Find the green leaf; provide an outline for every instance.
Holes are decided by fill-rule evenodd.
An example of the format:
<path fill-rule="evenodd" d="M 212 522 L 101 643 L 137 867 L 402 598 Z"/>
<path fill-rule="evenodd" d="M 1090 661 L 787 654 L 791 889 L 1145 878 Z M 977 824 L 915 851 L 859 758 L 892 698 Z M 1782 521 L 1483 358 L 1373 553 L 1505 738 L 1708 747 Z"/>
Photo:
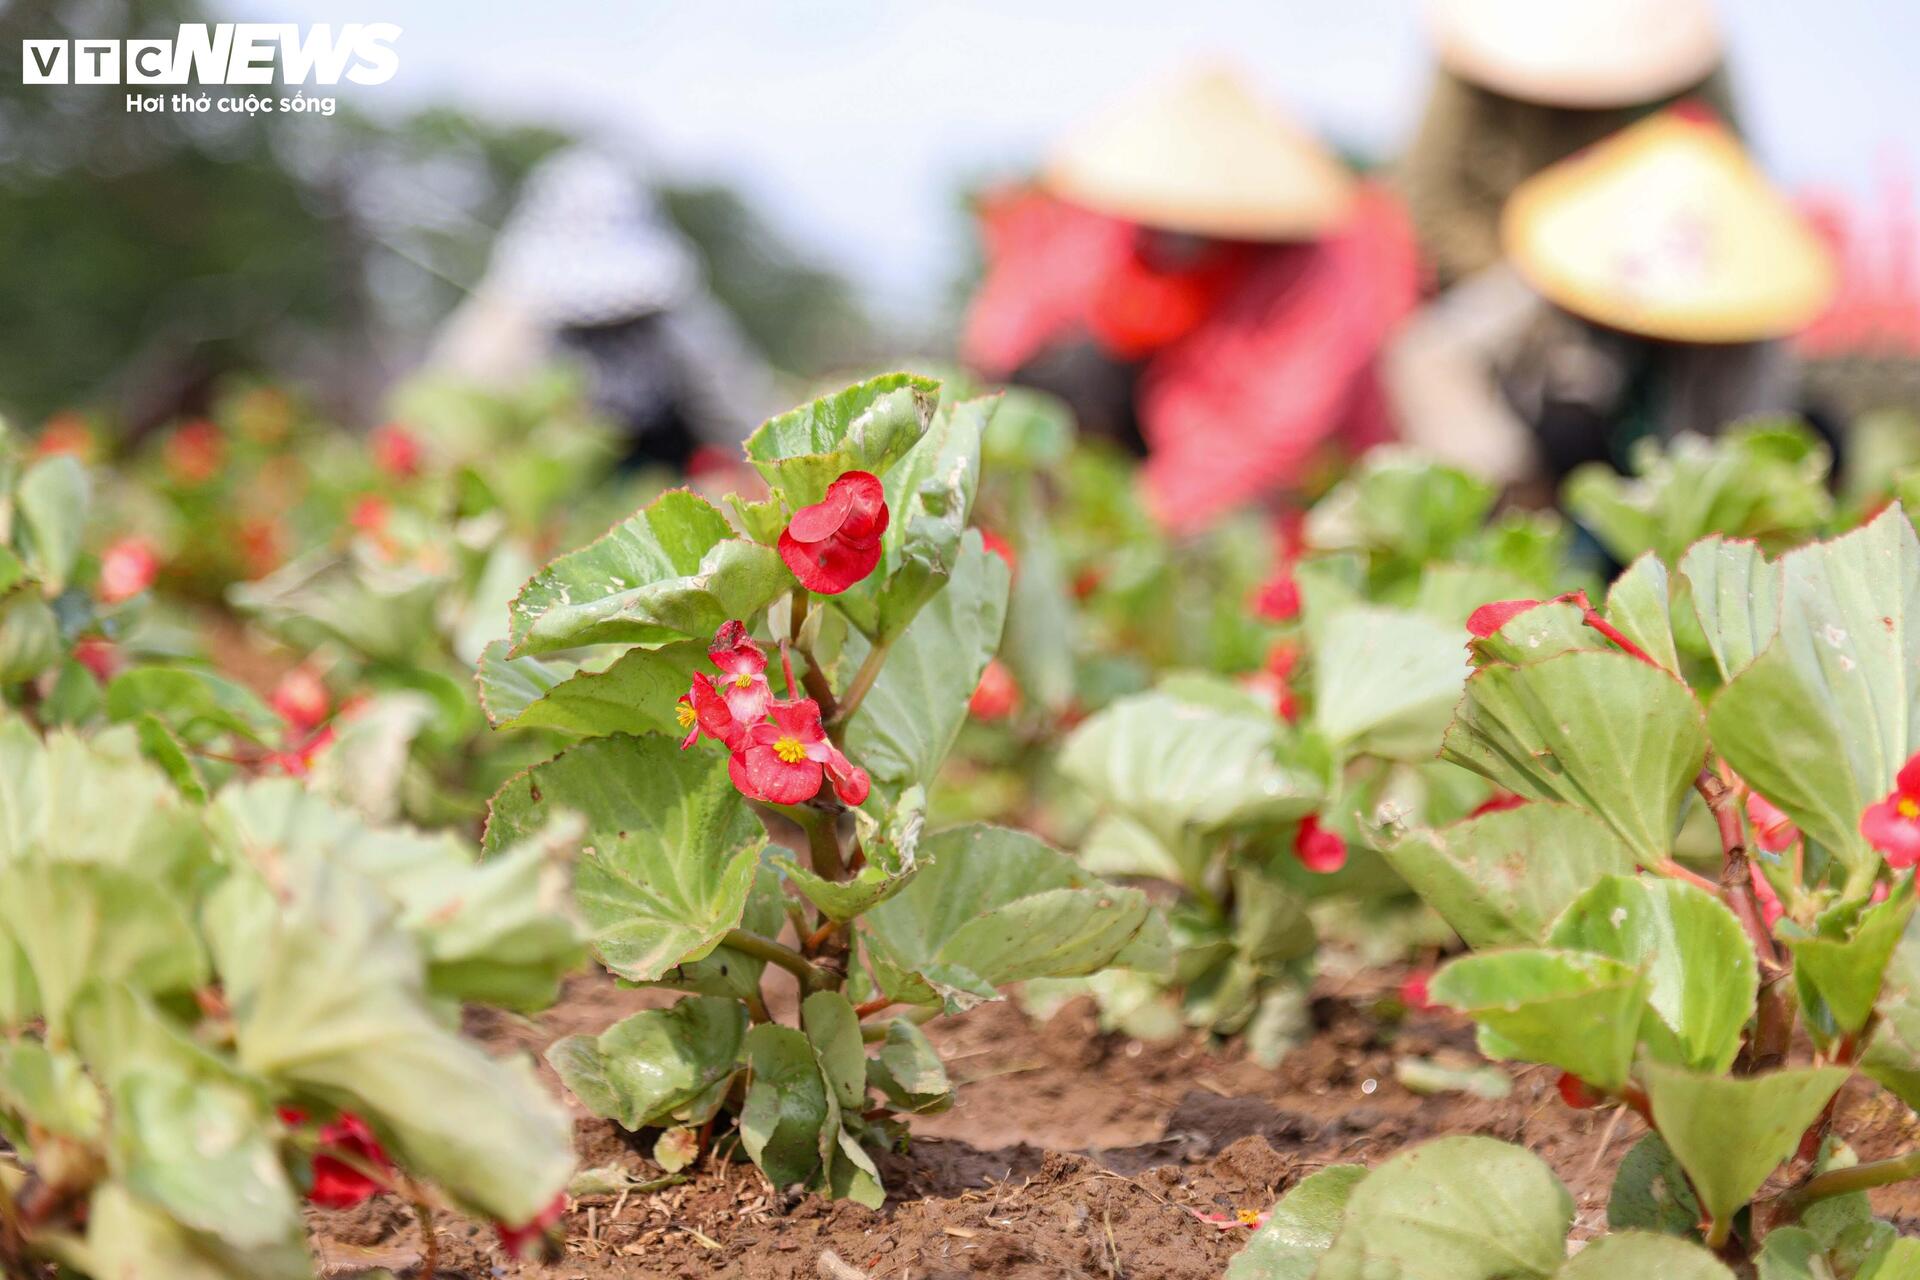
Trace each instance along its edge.
<path fill-rule="evenodd" d="M 1604 1090 L 1618 1090 L 1627 1080 L 1648 995 L 1647 979 L 1631 967 L 1605 957 L 1573 951 L 1518 949 L 1477 953 L 1454 960 L 1440 969 L 1429 983 L 1432 1000 L 1465 1013 L 1497 1037 L 1501 1055 L 1550 1064 Z"/>
<path fill-rule="evenodd" d="M 14 491 L 24 561 L 50 597 L 63 590 L 78 558 L 90 505 L 90 485 L 84 466 L 72 455 L 56 455 L 38 460 L 24 471 Z"/>
<path fill-rule="evenodd" d="M 1857 830 L 1859 814 L 1893 788 L 1896 772 L 1920 746 L 1920 537 L 1897 504 L 1852 534 L 1786 554 L 1778 564 L 1781 586 L 1780 626 L 1768 648 L 1725 687 L 1715 700 L 1709 721 L 1715 744 L 1743 778 L 1791 817 L 1802 831 L 1844 860 L 1857 887 L 1880 861 Z"/>
<path fill-rule="evenodd" d="M 1548 601 L 1525 610 L 1511 618 L 1491 636 L 1474 638 L 1468 646 L 1477 667 L 1497 663 L 1526 666 L 1566 652 L 1600 648 L 1599 638 L 1584 624 L 1584 612 L 1579 606 L 1567 601 Z"/>
<path fill-rule="evenodd" d="M 190 990 L 206 981 L 207 961 L 184 903 L 147 876 L 100 864 L 55 861 L 39 854 L 0 863 L 0 935 L 18 945 L 38 992 L 40 1009 L 51 1033 L 65 1034 L 72 999 L 90 982 L 126 983 L 146 991 L 166 993 Z"/>
<path fill-rule="evenodd" d="M 1642 1030 L 1650 1052 L 1659 1060 L 1707 1072 L 1728 1071 L 1739 1050 L 1743 1030 L 1754 1009 L 1759 980 L 1752 945 L 1732 912 L 1710 893 L 1683 882 L 1618 875 L 1603 878 L 1567 908 L 1548 936 L 1549 945 L 1604 955 L 1646 974 L 1652 983 L 1647 996 L 1652 1016 Z"/>
<path fill-rule="evenodd" d="M 739 1068 L 748 1021 L 745 1006 L 736 1000 L 691 996 L 668 1008 L 641 1011 L 614 1024 L 597 1037 L 574 1035 L 561 1038 L 548 1047 L 545 1057 L 564 1083 L 594 1115 L 615 1121 L 628 1130 L 662 1124 L 672 1117 L 699 1124 L 706 1115 L 675 1115 L 702 1102 Z"/>
<path fill-rule="evenodd" d="M 1284 729 L 1276 718 L 1262 711 L 1223 710 L 1158 690 L 1119 701 L 1075 728 L 1062 749 L 1058 765 L 1063 775 L 1089 790 L 1105 807 L 1129 817 L 1176 857 L 1188 846 L 1190 834 L 1259 823 L 1292 820 L 1316 810 L 1324 795 L 1320 778 L 1283 757 Z"/>
<path fill-rule="evenodd" d="M 1804 1132 L 1847 1078 L 1848 1069 L 1837 1067 L 1789 1069 L 1750 1077 L 1703 1075 L 1657 1064 L 1646 1065 L 1645 1080 L 1656 1127 L 1687 1172 L 1704 1208 L 1715 1221 L 1724 1223 L 1753 1197 L 1767 1177 L 1791 1154 Z"/>
<path fill-rule="evenodd" d="M 104 1100 L 80 1060 L 65 1051 L 50 1048 L 40 1040 L 29 1038 L 0 1043 L 0 1110 L 11 1110 L 30 1118 L 36 1126 L 55 1134 L 89 1143 L 99 1136 L 105 1114 Z"/>
<path fill-rule="evenodd" d="M 920 611 L 888 652 L 882 672 L 845 726 L 844 748 L 853 761 L 867 769 L 881 789 L 896 793 L 914 785 L 930 785 L 966 719 L 969 700 L 1000 642 L 1008 593 L 1009 573 L 1003 560 L 985 550 L 977 533 L 968 531 L 949 585 Z M 849 635 L 841 666 L 851 672 L 868 656 L 869 648 L 858 636 Z"/>
<path fill-rule="evenodd" d="M 582 667 L 560 660 L 534 657 L 506 658 L 506 641 L 494 641 L 483 651 L 478 670 L 479 698 L 490 722 L 496 729 L 545 728 L 585 738 L 615 734 L 684 733 L 677 720 L 678 699 L 690 689 L 694 672 L 714 673 L 705 640 L 689 640 L 654 649 L 632 648 L 602 668 Z"/>
<path fill-rule="evenodd" d="M 1461 627 L 1439 624 L 1416 612 L 1371 607 L 1341 611 L 1328 619 L 1322 645 L 1315 651 L 1314 718 L 1329 741 L 1351 755 L 1368 754 L 1408 760 L 1427 760 L 1436 753 L 1468 672 Z"/>
<path fill-rule="evenodd" d="M 59 660 L 62 648 L 58 620 L 51 606 L 37 592 L 19 591 L 0 599 L 0 684 L 13 684 L 39 677 Z"/>
<path fill-rule="evenodd" d="M 560 979 L 580 963 L 584 949 L 566 906 L 564 864 L 578 843 L 581 823 L 571 814 L 478 862 L 471 846 L 449 832 L 431 836 L 406 828 L 376 829 L 291 779 L 267 779 L 226 787 L 216 803 L 224 835 L 254 865 L 269 868 L 289 854 L 320 857 L 363 874 L 381 886 L 401 911 L 401 924 L 421 942 L 432 992 L 445 998 L 484 1002 L 532 1012 L 555 999 Z"/>
<path fill-rule="evenodd" d="M 946 585 L 956 566 L 979 482 L 982 432 L 996 401 L 991 396 L 941 406 L 923 436 L 887 474 L 883 486 L 890 517 L 879 564 L 870 576 L 835 598 L 835 604 L 871 638 L 896 636 L 928 601 Z"/>
<path fill-rule="evenodd" d="M 1695 1236 L 1702 1217 L 1699 1203 L 1681 1165 L 1657 1133 L 1647 1133 L 1623 1158 L 1616 1172 L 1608 1204 L 1608 1224 L 1613 1230 L 1644 1229 L 1675 1236 Z"/>
<path fill-rule="evenodd" d="M 135 667 L 116 676 L 106 689 L 106 712 L 113 721 L 128 721 L 147 714 L 156 717 L 184 742 L 206 743 L 224 734 L 234 734 L 256 744 L 276 739 L 281 729 L 280 718 L 246 687 L 213 672 L 195 667 Z"/>
<path fill-rule="evenodd" d="M 866 381 L 796 408 L 764 423 L 744 442 L 747 459 L 791 510 L 821 501 L 830 482 L 848 470 L 863 470 L 880 477 L 918 441 L 931 421 L 938 402 L 939 381 L 896 372 Z"/>
<path fill-rule="evenodd" d="M 1151 916 L 1145 894 L 1096 881 L 1064 855 L 1025 833 L 988 826 L 966 826 L 939 833 L 924 842 L 920 855 L 927 865 L 905 890 L 863 917 L 883 988 L 893 997 L 917 1004 L 965 1004 L 992 997 L 997 986 L 1032 978 L 1085 975 L 1109 966 L 1145 928 Z"/>
<path fill-rule="evenodd" d="M 494 1059 L 444 1025 L 426 989 L 424 967 L 414 941 L 400 929 L 382 895 L 363 878 L 320 858 L 289 856 L 275 887 L 287 896 L 284 907 L 273 916 L 274 895 L 253 896 L 250 920 L 224 931 L 230 940 L 247 940 L 245 955 L 217 946 L 221 972 L 248 975 L 237 991 L 229 982 L 239 1065 L 298 1093 L 307 1093 L 366 1117 L 399 1164 L 438 1183 L 461 1203 L 495 1220 L 524 1223 L 537 1215 L 566 1184 L 574 1163 L 568 1114 L 522 1062 Z M 247 880 L 237 877 L 215 895 L 246 894 Z"/>
<path fill-rule="evenodd" d="M 532 835 L 560 810 L 573 810 L 586 818 L 587 830 L 575 881 L 575 898 L 590 929 L 592 948 L 617 976 L 636 981 L 661 979 L 677 966 L 706 957 L 741 920 L 766 834 L 729 780 L 725 756 L 705 750 L 680 751 L 672 740 L 658 735 L 622 736 L 587 741 L 511 780 L 492 801 L 486 839 L 489 851 Z"/>
<path fill-rule="evenodd" d="M 114 1170 L 130 1191 L 162 1209 L 184 1226 L 217 1236 L 243 1250 L 304 1238 L 298 1203 L 274 1145 L 262 1101 L 238 1089 L 174 1071 L 150 1069 L 128 1073 L 114 1088 Z"/>
<path fill-rule="evenodd" d="M 1365 1167 L 1357 1165 L 1329 1165 L 1298 1181 L 1273 1207 L 1265 1221 L 1230 1262 L 1225 1280 L 1311 1280 L 1321 1257 L 1331 1247 L 1339 1231 L 1346 1205 L 1355 1187 L 1368 1175 Z"/>
<path fill-rule="evenodd" d="M 142 755 L 162 771 L 185 798 L 203 805 L 210 797 L 205 781 L 196 762 L 172 731 L 159 717 L 149 713 L 137 717 L 133 722 Z"/>
<path fill-rule="evenodd" d="M 1413 831 L 1381 848 L 1392 868 L 1473 948 L 1541 942 L 1564 907 L 1605 875 L 1628 875 L 1634 870 L 1634 854 L 1604 822 L 1581 809 L 1542 800 L 1482 815 L 1444 828 Z"/>
<path fill-rule="evenodd" d="M 1619 652 L 1568 652 L 1526 667 L 1486 667 L 1469 679 L 1459 713 L 1447 732 L 1443 756 L 1521 795 L 1571 803 L 1603 818 L 1646 866 L 1668 858 L 1681 800 L 1704 759 L 1707 743 L 1701 710 L 1687 687 L 1670 674 Z"/>
<path fill-rule="evenodd" d="M 801 1004 L 801 1019 L 805 1034 L 814 1049 L 822 1076 L 833 1090 L 836 1103 L 842 1111 L 858 1115 L 864 1108 L 866 1096 L 867 1064 L 858 1014 L 846 997 L 838 992 L 824 991 L 811 994 Z"/>
<path fill-rule="evenodd" d="M 1734 427 L 1711 439 L 1685 432 L 1666 443 L 1649 438 L 1636 445 L 1630 464 L 1633 477 L 1621 477 L 1606 463 L 1578 467 L 1562 489 L 1562 507 L 1593 532 L 1618 562 L 1626 563 L 1650 550 L 1674 564 L 1691 544 L 1710 534 L 1757 537 L 1775 544 L 1789 543 L 1822 525 L 1832 506 L 1825 483 L 1830 461 L 1824 445 L 1801 425 L 1764 424 Z"/>
<path fill-rule="evenodd" d="M 1907 879 L 1888 899 L 1868 910 L 1847 938 L 1786 936 L 1785 941 L 1793 955 L 1796 981 L 1819 996 L 1839 1033 L 1854 1034 L 1863 1029 L 1874 1011 L 1890 960 L 1914 914 L 1915 898 L 1912 879 Z"/>
<path fill-rule="evenodd" d="M 49 733 L 43 743 L 20 718 L 0 720 L 0 863 L 39 850 L 62 860 L 139 868 L 142 874 L 182 885 L 205 869 L 206 836 L 199 816 L 159 771 L 141 757 L 136 736 L 124 727 L 84 739 L 66 730 Z"/>
<path fill-rule="evenodd" d="M 905 1018 L 896 1018 L 887 1024 L 886 1037 L 876 1055 L 866 1063 L 868 1083 L 880 1092 L 896 1110 L 913 1114 L 935 1114 L 950 1109 L 954 1100 L 951 1082 L 937 1052 L 920 1028 Z"/>
<path fill-rule="evenodd" d="M 1015 494 L 1013 540 L 1018 552 L 1018 571 L 1014 573 L 1001 652 L 1023 694 L 1045 712 L 1057 714 L 1072 704 L 1075 694 L 1075 654 L 1077 622 L 1072 594 L 1058 540 L 1041 499 L 1029 484 Z"/>
<path fill-rule="evenodd" d="M 1669 599 L 1669 577 L 1665 564 L 1650 553 L 1635 560 L 1608 589 L 1605 618 L 1668 671 L 1679 672 L 1679 663 L 1672 630 Z"/>
<path fill-rule="evenodd" d="M 1701 540 L 1690 547 L 1679 563 L 1680 575 L 1688 585 L 1692 606 L 1723 679 L 1730 679 L 1748 666 L 1770 642 L 1778 626 L 1780 606 L 1779 572 L 1756 543 L 1715 537 Z"/>
<path fill-rule="evenodd" d="M 522 589 L 510 608 L 509 658 L 596 643 L 661 644 L 677 640 L 706 639 L 727 619 L 748 619 L 792 585 L 792 577 L 774 549 L 737 537 L 721 512 L 692 491 L 673 489 L 592 543 L 551 562 Z"/>
<path fill-rule="evenodd" d="M 1556 1280 L 1618 1280 L 1622 1277 L 1656 1277 L 1660 1280 L 1734 1280 L 1733 1272 L 1701 1246 L 1666 1235 L 1637 1232 L 1627 1232 L 1596 1239 L 1567 1262 L 1556 1274 Z"/>
<path fill-rule="evenodd" d="M 1389 447 L 1369 451 L 1353 472 L 1313 507 L 1308 520 L 1308 543 L 1323 551 L 1357 550 L 1415 565 L 1447 557 L 1449 552 L 1478 531 L 1497 494 L 1487 482 L 1461 469 L 1437 463 L 1410 450 Z"/>
<path fill-rule="evenodd" d="M 77 1267 L 95 1280 L 146 1280 L 155 1276 L 170 1280 L 308 1280 L 314 1269 L 301 1232 L 262 1248 L 239 1249 L 209 1234 L 192 1231 L 132 1192 L 121 1182 L 110 1180 L 97 1187 L 89 1200 L 85 1241 L 76 1260 Z"/>
<path fill-rule="evenodd" d="M 748 1153 L 776 1188 L 812 1187 L 823 1171 L 822 1136 L 829 1119 L 829 1096 L 811 1044 L 801 1031 L 775 1024 L 755 1026 L 744 1038 L 752 1077 L 740 1117 L 741 1138 Z"/>
<path fill-rule="evenodd" d="M 1544 1162 L 1523 1149 L 1483 1137 L 1446 1137 L 1424 1143 L 1375 1167 L 1349 1194 L 1341 1231 L 1314 1276 L 1316 1280 L 1542 1280 L 1557 1271 L 1565 1259 L 1565 1236 L 1573 1220 L 1574 1202 Z"/>

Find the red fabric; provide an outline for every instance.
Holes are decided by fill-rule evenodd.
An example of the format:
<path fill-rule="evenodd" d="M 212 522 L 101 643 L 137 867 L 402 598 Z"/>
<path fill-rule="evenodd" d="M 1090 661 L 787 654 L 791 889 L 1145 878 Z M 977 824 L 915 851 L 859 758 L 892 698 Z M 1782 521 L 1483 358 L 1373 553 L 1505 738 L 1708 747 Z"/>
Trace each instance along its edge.
<path fill-rule="evenodd" d="M 1416 301 L 1415 253 L 1405 214 L 1383 193 L 1368 191 L 1345 228 L 1317 244 L 1271 249 L 1200 329 L 1152 359 L 1141 379 L 1139 417 L 1151 452 L 1144 472 L 1150 501 L 1164 522 L 1175 529 L 1194 528 L 1232 507 L 1296 479 L 1330 439 L 1361 449 L 1390 435 L 1385 404 L 1375 377 L 1374 360 L 1385 338 Z"/>
<path fill-rule="evenodd" d="M 1374 372 L 1374 358 L 1391 329 L 1414 306 L 1418 286 L 1414 242 L 1405 214 L 1384 191 L 1367 189 L 1346 226 L 1319 242 L 1260 246 L 1221 245 L 1188 272 L 1143 272 L 1141 228 L 1025 190 L 995 196 L 981 210 L 987 272 L 966 319 L 963 358 L 989 376 L 1003 377 L 1048 347 L 1083 334 L 1116 351 L 1146 350 L 1137 413 L 1151 453 L 1144 473 L 1150 500 L 1162 520 L 1176 530 L 1199 526 L 1234 506 L 1296 480 L 1330 440 L 1357 451 L 1392 436 L 1386 403 Z M 1164 315 L 1135 314 L 1136 304 L 1149 295 L 1162 297 Z M 1225 255 L 1233 263 L 1230 281 L 1216 270 Z M 1190 314 L 1196 297 L 1206 300 L 1203 319 Z"/>

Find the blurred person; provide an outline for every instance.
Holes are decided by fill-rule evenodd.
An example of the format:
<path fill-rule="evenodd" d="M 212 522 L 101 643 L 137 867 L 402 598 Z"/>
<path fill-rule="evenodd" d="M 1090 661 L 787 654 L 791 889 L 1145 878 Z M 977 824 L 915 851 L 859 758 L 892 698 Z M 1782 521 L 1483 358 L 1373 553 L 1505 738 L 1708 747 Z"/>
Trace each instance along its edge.
<path fill-rule="evenodd" d="M 962 358 L 988 376 L 1041 387 L 1068 399 L 1086 431 L 1112 438 L 1145 455 L 1144 482 L 1155 512 L 1173 529 L 1193 527 L 1238 504 L 1302 483 L 1331 454 L 1357 451 L 1391 434 L 1374 362 L 1385 336 L 1415 301 L 1411 230 L 1392 198 L 1357 181 L 1335 157 L 1229 72 L 1203 68 L 1126 100 L 1065 140 L 1035 185 L 992 193 L 980 209 L 987 270 L 968 309 Z"/>
<path fill-rule="evenodd" d="M 623 429 L 630 463 L 660 463 L 682 469 L 704 448 L 733 452 L 768 410 L 769 374 L 705 287 L 695 252 L 658 208 L 650 188 L 634 170 L 605 152 L 577 146 L 549 158 L 528 177 L 522 196 L 494 246 L 487 274 L 445 324 L 428 361 L 437 369 L 493 385 L 513 383 L 557 358 L 584 368 L 595 407 Z"/>
<path fill-rule="evenodd" d="M 1834 267 L 1815 232 L 1755 166 L 1733 134 L 1702 106 L 1686 103 L 1640 122 L 1523 182 L 1506 204 L 1501 221 L 1502 263 L 1457 286 L 1419 315 L 1397 338 L 1385 365 L 1405 436 L 1430 452 L 1511 485 L 1535 477 L 1555 485 L 1583 462 L 1601 461 L 1621 468 L 1634 442 L 1689 431 L 1709 435 L 1741 417 L 1799 412 L 1803 408 L 1787 339 L 1817 319 L 1834 295 Z"/>
<path fill-rule="evenodd" d="M 1683 98 L 1705 102 L 1725 119 L 1733 119 L 1722 59 L 1724 45 L 1710 0 L 1430 0 L 1428 15 L 1438 66 L 1419 127 L 1399 165 L 1396 181 L 1408 205 L 1433 285 L 1442 290 L 1501 261 L 1500 218 L 1510 194 L 1532 174 Z"/>

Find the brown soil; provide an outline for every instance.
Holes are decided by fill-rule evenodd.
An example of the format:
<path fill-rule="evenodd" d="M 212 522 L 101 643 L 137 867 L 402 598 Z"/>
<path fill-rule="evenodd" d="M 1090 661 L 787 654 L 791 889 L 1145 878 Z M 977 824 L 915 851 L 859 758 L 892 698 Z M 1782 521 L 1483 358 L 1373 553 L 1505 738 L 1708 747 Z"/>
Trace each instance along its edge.
<path fill-rule="evenodd" d="M 1420 1097 L 1395 1082 L 1394 1062 L 1412 1055 L 1475 1063 L 1470 1025 L 1443 1011 L 1393 1018 L 1394 975 L 1370 973 L 1322 983 L 1315 1002 L 1316 1036 L 1271 1072 L 1233 1048 L 1211 1050 L 1197 1040 L 1162 1046 L 1099 1034 L 1083 1001 L 1036 1026 L 1009 1003 L 988 1005 L 930 1029 L 960 1087 L 951 1112 L 915 1121 L 910 1149 L 880 1158 L 890 1200 L 881 1211 L 776 1192 L 750 1164 L 708 1160 L 687 1182 L 649 1193 L 584 1197 L 570 1207 L 565 1255 L 550 1269 L 508 1262 L 483 1225 L 443 1220 L 438 1229 L 441 1275 L 564 1277 L 568 1280 L 799 1280 L 961 1280 L 1216 1280 L 1247 1233 L 1199 1217 L 1261 1211 L 1298 1178 L 1330 1162 L 1376 1163 L 1410 1143 L 1446 1133 L 1480 1133 L 1524 1144 L 1551 1163 L 1575 1197 L 1577 1236 L 1604 1229 L 1607 1190 L 1617 1161 L 1644 1132 L 1632 1114 L 1570 1110 L 1559 1101 L 1550 1071 L 1521 1067 L 1504 1102 L 1456 1094 Z M 331 1274 L 416 1266 L 419 1234 L 403 1206 L 379 1199 L 349 1214 L 314 1214 L 316 1244 Z M 537 1021 L 477 1015 L 469 1028 L 497 1047 L 538 1050 L 560 1034 L 598 1030 L 618 1016 L 662 1001 L 657 993 L 623 991 L 601 978 L 578 978 L 557 1007 Z M 1903 1106 L 1857 1082 L 1843 1096 L 1840 1126 L 1867 1159 L 1893 1153 L 1920 1140 L 1920 1126 Z M 616 1165 L 642 1180 L 659 1178 L 645 1142 L 584 1114 L 576 1124 L 583 1167 Z M 1876 1208 L 1897 1220 L 1920 1219 L 1920 1193 L 1907 1187 L 1876 1192 Z"/>

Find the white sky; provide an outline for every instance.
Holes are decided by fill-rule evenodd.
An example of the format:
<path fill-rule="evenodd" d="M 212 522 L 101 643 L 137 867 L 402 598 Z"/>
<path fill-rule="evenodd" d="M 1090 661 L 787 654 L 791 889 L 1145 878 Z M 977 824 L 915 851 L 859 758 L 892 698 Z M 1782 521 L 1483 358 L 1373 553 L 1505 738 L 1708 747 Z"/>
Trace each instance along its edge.
<path fill-rule="evenodd" d="M 1415 0 L 597 0 L 217 0 L 232 15 L 269 21 L 391 21 L 402 26 L 400 73 L 384 87 L 342 89 L 370 111 L 447 100 L 485 114 L 558 123 L 637 142 L 675 176 L 723 179 L 744 189 L 796 242 L 854 277 L 884 314 L 924 317 L 951 278 L 967 234 L 954 202 L 963 181 L 1030 165 L 1064 126 L 1124 88 L 1198 57 L 1228 57 L 1335 140 L 1387 152 L 1410 125 L 1423 92 L 1426 63 Z M 1741 102 L 1762 158 L 1789 185 L 1831 184 L 1868 197 L 1888 172 L 1920 173 L 1920 5 L 1908 0 L 1722 0 Z"/>

